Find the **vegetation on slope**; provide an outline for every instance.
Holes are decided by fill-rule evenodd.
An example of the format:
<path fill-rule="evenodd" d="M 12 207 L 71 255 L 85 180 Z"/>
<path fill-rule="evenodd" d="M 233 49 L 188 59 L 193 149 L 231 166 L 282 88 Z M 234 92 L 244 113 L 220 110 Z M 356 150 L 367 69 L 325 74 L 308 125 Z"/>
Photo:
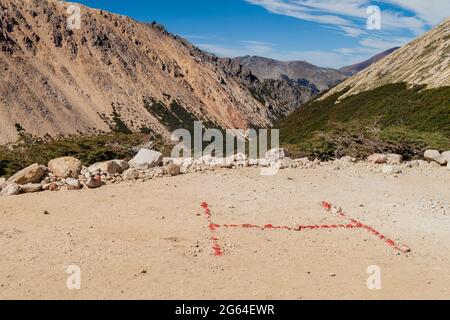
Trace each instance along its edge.
<path fill-rule="evenodd" d="M 22 131 L 20 135 L 20 139 L 15 145 L 0 146 L 0 176 L 9 176 L 33 163 L 46 164 L 52 159 L 65 156 L 72 156 L 81 160 L 85 166 L 98 162 L 114 159 L 130 159 L 135 153 L 132 148 L 150 141 L 155 142 L 155 149 L 163 151 L 165 146 L 162 141 L 150 135 L 138 133 L 129 134 L 119 133 L 115 133 L 91 136 L 77 136 L 46 140 L 34 137 L 29 134 Z"/>
<path fill-rule="evenodd" d="M 408 88 L 405 83 L 386 85 L 373 90 L 350 96 L 337 103 L 337 99 L 344 94 L 346 90 L 335 94 L 323 100 L 318 100 L 311 102 L 275 125 L 280 129 L 281 142 L 295 154 L 313 156 L 323 159 L 330 159 L 346 155 L 361 158 L 375 152 L 393 152 L 402 154 L 407 158 L 413 158 L 423 153 L 424 149 L 433 148 L 444 150 L 450 150 L 450 87 L 431 89 L 420 87 Z"/>

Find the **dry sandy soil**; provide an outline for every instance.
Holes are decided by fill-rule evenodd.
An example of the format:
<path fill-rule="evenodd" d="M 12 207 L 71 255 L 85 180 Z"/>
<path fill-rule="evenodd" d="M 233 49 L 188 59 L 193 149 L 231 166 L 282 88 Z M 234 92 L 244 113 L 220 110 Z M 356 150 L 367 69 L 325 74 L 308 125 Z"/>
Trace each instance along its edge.
<path fill-rule="evenodd" d="M 437 167 L 413 168 L 396 177 L 383 175 L 377 168 L 370 170 L 364 165 L 355 164 L 335 171 L 332 165 L 310 169 L 288 169 L 273 177 L 261 177 L 257 169 L 218 171 L 148 181 L 107 186 L 96 190 L 50 192 L 0 198 L 0 298 L 5 299 L 87 299 L 337 299 L 382 299 L 403 298 L 450 299 L 450 183 L 450 171 Z M 363 229 L 313 230 L 293 231 L 246 229 L 218 229 L 216 235 L 224 253 L 222 257 L 213 256 L 211 233 L 200 205 L 202 201 L 208 201 L 215 224 L 240 223 L 287 225 L 339 223 L 339 218 L 321 209 L 321 200 L 327 200 L 341 206 L 350 215 L 397 241 L 410 247 L 412 251 L 406 254 L 399 253 Z M 65 267 L 69 265 L 79 265 L 81 269 L 81 290 L 67 290 Z M 367 289 L 367 268 L 372 265 L 380 266 L 382 274 L 382 290 Z"/>

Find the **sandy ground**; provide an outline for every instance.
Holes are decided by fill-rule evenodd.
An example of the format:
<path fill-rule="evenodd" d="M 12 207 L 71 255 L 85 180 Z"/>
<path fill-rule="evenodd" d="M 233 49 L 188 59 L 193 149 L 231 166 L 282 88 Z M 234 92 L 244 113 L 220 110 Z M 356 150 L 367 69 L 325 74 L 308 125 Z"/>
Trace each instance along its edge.
<path fill-rule="evenodd" d="M 338 171 L 329 166 L 312 169 L 288 169 L 273 177 L 261 177 L 257 169 L 219 171 L 109 186 L 94 190 L 50 192 L 0 198 L 0 298 L 7 299 L 261 299 L 380 299 L 404 298 L 450 299 L 450 172 L 443 168 L 412 168 L 397 177 L 387 176 L 361 165 L 351 165 Z M 241 229 L 218 229 L 216 235 L 225 254 L 221 257 L 213 256 L 211 233 L 200 205 L 202 201 L 208 201 L 215 224 L 239 223 L 287 225 L 338 223 L 338 218 L 320 209 L 321 200 L 327 200 L 341 206 L 350 215 L 412 249 L 412 253 L 400 254 L 366 231 L 359 229 L 296 231 Z M 81 290 L 69 290 L 66 285 L 68 264 L 81 267 Z M 369 290 L 366 284 L 368 277 L 367 268 L 373 264 L 381 268 L 382 290 Z"/>

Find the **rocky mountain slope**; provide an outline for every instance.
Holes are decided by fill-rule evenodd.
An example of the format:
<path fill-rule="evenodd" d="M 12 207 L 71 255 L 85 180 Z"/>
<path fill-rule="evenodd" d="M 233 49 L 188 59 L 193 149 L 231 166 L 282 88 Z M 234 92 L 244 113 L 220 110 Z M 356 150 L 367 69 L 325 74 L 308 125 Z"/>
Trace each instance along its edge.
<path fill-rule="evenodd" d="M 394 52 L 400 48 L 398 47 L 394 47 L 396 48 L 392 48 L 374 56 L 367 60 L 353 65 L 344 67 L 338 70 L 349 76 L 352 76 L 360 72 L 369 67 L 373 64 L 381 60 Z"/>
<path fill-rule="evenodd" d="M 450 149 L 450 70 L 450 18 L 444 23 L 365 70 L 343 82 L 316 100 L 309 103 L 305 106 L 277 124 L 281 131 L 281 136 L 284 143 L 299 151 L 325 158 L 335 158 L 343 155 L 362 156 L 375 152 L 392 152 L 399 153 L 407 157 L 419 156 L 427 148 L 445 150 Z"/>
<path fill-rule="evenodd" d="M 345 94 L 340 97 L 341 99 L 361 92 L 374 89 L 387 84 L 404 82 L 410 85 L 424 85 L 428 88 L 436 88 L 450 86 L 450 18 L 443 23 L 431 30 L 421 37 L 401 48 L 357 75 L 341 83 L 322 98 L 325 98 L 345 89 L 350 88 Z"/>
<path fill-rule="evenodd" d="M 81 30 L 70 30 L 67 26 L 67 3 L 53 0 L 0 0 L 0 144 L 17 140 L 17 130 L 23 130 L 37 136 L 49 136 L 116 131 L 134 131 L 153 132 L 167 137 L 173 128 L 191 126 L 194 119 L 202 119 L 212 125 L 229 128 L 264 127 L 270 124 L 269 116 L 264 107 L 247 88 L 218 67 L 216 58 L 205 59 L 203 54 L 185 41 L 167 32 L 160 25 L 139 23 L 129 18 L 81 6 L 82 21 Z"/>
<path fill-rule="evenodd" d="M 337 70 L 329 68 L 324 68 L 318 67 L 303 61 L 282 61 L 254 56 L 248 56 L 236 58 L 234 59 L 244 66 L 249 68 L 259 79 L 290 79 L 296 81 L 301 80 L 306 81 L 315 86 L 321 91 L 326 90 L 347 78 L 344 74 Z"/>

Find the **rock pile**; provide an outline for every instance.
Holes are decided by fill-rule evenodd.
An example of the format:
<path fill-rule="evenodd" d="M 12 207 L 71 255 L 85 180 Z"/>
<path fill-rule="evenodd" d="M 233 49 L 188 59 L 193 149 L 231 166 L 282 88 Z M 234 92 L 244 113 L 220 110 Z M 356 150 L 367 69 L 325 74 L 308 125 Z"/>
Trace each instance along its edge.
<path fill-rule="evenodd" d="M 111 160 L 94 164 L 88 167 L 83 166 L 80 160 L 72 157 L 65 157 L 51 160 L 47 166 L 33 164 L 18 172 L 8 179 L 0 178 L 0 196 L 6 196 L 43 191 L 72 190 L 79 190 L 85 188 L 93 189 L 101 187 L 107 184 L 115 184 L 127 181 L 145 181 L 156 178 L 171 177 L 189 173 L 211 171 L 224 168 L 231 169 L 251 167 L 275 167 L 280 169 L 297 168 L 312 169 L 325 164 L 317 160 L 311 161 L 307 158 L 295 159 L 289 159 L 287 149 L 274 149 L 267 152 L 264 158 L 256 159 L 250 159 L 244 154 L 240 153 L 224 158 L 217 158 L 210 156 L 204 156 L 198 159 L 190 158 L 164 158 L 162 154 L 156 151 L 142 148 L 138 151 L 135 157 L 128 162 L 124 160 Z M 388 175 L 396 175 L 402 172 L 405 166 L 412 167 L 430 163 L 422 160 L 418 160 L 402 165 L 403 160 L 401 155 L 391 154 L 374 154 L 367 158 L 366 164 L 370 166 L 380 166 L 379 172 Z M 431 149 L 425 153 L 424 158 L 438 166 L 447 165 L 450 169 L 450 152 L 441 153 Z M 331 162 L 335 170 L 349 166 L 356 162 L 356 158 L 344 157 Z"/>

